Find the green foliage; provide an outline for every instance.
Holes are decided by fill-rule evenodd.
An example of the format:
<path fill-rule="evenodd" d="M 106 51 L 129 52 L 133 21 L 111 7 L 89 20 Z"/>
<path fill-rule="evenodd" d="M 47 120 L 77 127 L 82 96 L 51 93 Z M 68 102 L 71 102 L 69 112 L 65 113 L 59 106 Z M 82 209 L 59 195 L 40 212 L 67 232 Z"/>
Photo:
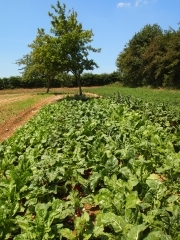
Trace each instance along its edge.
<path fill-rule="evenodd" d="M 99 66 L 92 59 L 88 59 L 89 52 L 100 52 L 100 49 L 93 48 L 90 44 L 92 41 L 93 34 L 92 30 L 84 30 L 81 23 L 78 22 L 77 18 L 77 14 L 73 9 L 66 14 L 66 6 L 64 3 L 62 6 L 58 0 L 56 6 L 51 5 L 55 13 L 54 14 L 49 12 L 49 16 L 51 17 L 51 24 L 52 26 L 51 31 L 51 35 L 45 33 L 44 29 L 38 29 L 37 35 L 35 40 L 28 46 L 31 48 L 31 52 L 23 57 L 23 58 L 17 61 L 17 64 L 26 66 L 23 69 L 23 73 L 24 77 L 28 79 L 34 77 L 45 78 L 48 92 L 53 79 L 61 73 L 67 73 L 71 72 L 74 76 L 79 88 L 79 94 L 82 95 L 81 84 L 81 75 L 84 70 L 91 70 Z"/>
<path fill-rule="evenodd" d="M 1 79 L 0 77 L 0 90 L 5 89 L 12 89 L 20 87 L 22 87 L 22 77 L 18 76 L 12 76 L 8 78 L 3 78 Z"/>
<path fill-rule="evenodd" d="M 43 78 L 38 74 L 29 74 L 29 75 L 24 72 L 23 76 L 21 77 L 15 77 L 13 76 L 9 78 L 4 78 L 0 79 L 0 91 L 1 89 L 18 88 L 39 88 L 46 87 L 46 84 Z M 122 81 L 117 71 L 112 73 L 108 74 L 99 74 L 87 73 L 83 73 L 81 77 L 81 85 L 84 86 L 102 86 L 116 82 Z M 63 87 L 76 87 L 76 81 L 73 75 L 65 72 L 63 73 L 56 74 L 55 77 L 51 79 L 51 86 L 52 88 Z"/>
<path fill-rule="evenodd" d="M 167 111 L 174 112 L 175 112 L 175 115 L 180 112 L 180 97 L 179 90 L 173 90 L 171 91 L 167 89 L 160 89 L 145 87 L 141 88 L 143 87 L 134 88 L 124 87 L 119 83 L 114 83 L 116 84 L 113 84 L 101 87 L 91 88 L 85 88 L 84 91 L 100 95 L 104 97 L 109 97 L 119 93 L 124 97 L 137 98 L 139 99 L 139 101 L 147 102 L 151 103 L 154 108 L 158 105 L 162 106 L 162 107 L 166 106 Z"/>
<path fill-rule="evenodd" d="M 112 72 L 114 73 L 106 74 L 108 73 L 101 74 L 85 73 L 83 74 L 81 78 L 82 84 L 82 86 L 102 86 L 110 84 L 116 82 L 121 81 L 121 79 L 118 73 L 119 72 Z"/>
<path fill-rule="evenodd" d="M 122 76 L 124 85 L 135 87 L 140 86 L 150 85 L 154 87 L 170 87 L 179 88 L 180 86 L 179 56 L 180 50 L 180 31 L 179 29 L 176 31 L 171 28 L 167 31 L 162 31 L 158 25 L 154 24 L 155 25 L 146 25 L 141 31 L 134 35 L 122 52 L 118 56 L 116 63 L 118 69 Z"/>
<path fill-rule="evenodd" d="M 144 69 L 144 73 L 148 76 L 149 76 L 150 81 L 149 83 L 155 86 L 172 87 L 180 87 L 180 80 L 179 82 L 180 76 L 179 66 L 180 48 L 180 31 L 174 31 L 171 30 L 167 31 L 161 36 L 157 38 L 153 41 L 152 42 L 147 49 L 143 57 L 146 62 L 146 65 Z"/>
<path fill-rule="evenodd" d="M 65 71 L 70 72 L 74 75 L 75 79 L 77 82 L 79 89 L 79 94 L 82 95 L 81 85 L 81 81 L 80 77 L 84 70 L 91 70 L 99 66 L 92 59 L 88 59 L 89 51 L 96 52 L 100 52 L 100 49 L 95 49 L 88 43 L 92 42 L 93 33 L 92 30 L 83 30 L 82 24 L 78 22 L 77 17 L 77 13 L 73 10 L 66 15 L 66 4 L 60 5 L 59 0 L 55 6 L 52 6 L 56 14 L 49 13 L 49 15 L 52 19 L 51 23 L 52 25 L 51 32 L 56 36 L 58 43 L 59 48 L 58 53 L 61 57 L 60 59 L 61 63 L 60 63 Z"/>
<path fill-rule="evenodd" d="M 44 29 L 38 29 L 37 35 L 35 40 L 34 40 L 32 44 L 29 44 L 30 49 L 31 47 L 31 52 L 23 57 L 23 58 L 16 62 L 20 65 L 25 65 L 23 73 L 25 79 L 38 78 L 45 78 L 46 81 L 47 93 L 49 92 L 50 84 L 59 70 L 59 73 L 62 69 L 58 62 L 60 56 L 58 56 L 57 49 L 57 43 L 56 39 L 49 35 L 45 33 Z"/>
<path fill-rule="evenodd" d="M 178 240 L 180 236 L 180 224 L 179 220 L 180 214 L 180 183 L 179 179 L 180 169 L 179 117 L 170 112 L 163 106 L 157 106 L 127 97 L 126 99 L 119 95 L 112 99 L 92 99 L 87 101 L 65 100 L 45 107 L 10 139 L 0 144 L 0 239 L 125 239 L 171 239 Z"/>
<path fill-rule="evenodd" d="M 20 59 L 16 61 L 18 62 L 16 62 L 19 66 L 23 65 L 23 66 L 20 70 L 22 75 L 22 79 L 21 83 L 22 87 L 27 88 L 40 87 L 44 87 L 45 85 L 42 77 L 43 73 L 39 71 L 41 69 L 36 69 L 38 63 L 35 64 L 34 60 L 33 59 L 32 53 L 30 53 L 25 55 Z"/>
<path fill-rule="evenodd" d="M 143 71 L 145 64 L 145 62 L 143 58 L 143 55 L 149 45 L 154 38 L 160 35 L 162 35 L 162 31 L 160 27 L 156 24 L 152 25 L 147 25 L 132 37 L 132 38 L 124 49 L 118 56 L 116 63 L 117 66 L 119 70 L 122 74 L 124 83 L 125 85 L 134 86 L 139 86 L 143 85 L 144 81 L 146 81 L 146 76 L 144 76 Z"/>

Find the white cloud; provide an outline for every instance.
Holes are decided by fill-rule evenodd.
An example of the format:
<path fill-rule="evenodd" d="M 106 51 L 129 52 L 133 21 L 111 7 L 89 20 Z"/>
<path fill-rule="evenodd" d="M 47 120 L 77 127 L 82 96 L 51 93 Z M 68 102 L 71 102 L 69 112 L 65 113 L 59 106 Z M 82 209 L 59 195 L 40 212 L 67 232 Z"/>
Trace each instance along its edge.
<path fill-rule="evenodd" d="M 135 7 L 139 7 L 137 6 L 144 4 L 148 4 L 158 1 L 156 0 L 135 0 Z M 117 6 L 118 8 L 129 7 L 131 6 L 131 3 L 129 2 L 119 2 Z"/>
<path fill-rule="evenodd" d="M 141 4 L 147 4 L 151 2 L 152 3 L 158 1 L 156 0 L 136 0 L 135 3 L 136 8 L 137 7 Z"/>
<path fill-rule="evenodd" d="M 124 7 L 130 7 L 131 5 L 131 3 L 119 2 L 121 3 L 118 3 L 117 7 L 123 8 Z"/>
<path fill-rule="evenodd" d="M 135 4 L 136 8 L 142 1 L 143 0 L 136 0 Z"/>

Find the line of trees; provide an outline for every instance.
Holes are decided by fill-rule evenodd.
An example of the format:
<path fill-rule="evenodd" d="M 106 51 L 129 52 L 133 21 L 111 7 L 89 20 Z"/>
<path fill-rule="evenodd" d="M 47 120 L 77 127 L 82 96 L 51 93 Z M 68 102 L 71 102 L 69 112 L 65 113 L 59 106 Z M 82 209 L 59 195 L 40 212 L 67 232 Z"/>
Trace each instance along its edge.
<path fill-rule="evenodd" d="M 120 52 L 117 58 L 116 63 L 119 72 L 124 85 L 133 87 L 150 85 L 154 87 L 167 87 L 180 88 L 180 28 L 176 31 L 171 28 L 169 30 L 163 31 L 159 25 L 156 24 L 152 25 L 147 25 L 132 37 L 132 38 L 124 48 L 122 52 Z"/>
<path fill-rule="evenodd" d="M 40 77 L 23 78 L 23 76 L 12 76 L 8 78 L 0 78 L 0 90 L 6 89 L 23 88 L 40 88 L 45 87 L 46 89 L 46 82 L 44 78 Z M 120 81 L 119 74 L 118 72 L 112 72 L 114 73 L 106 74 L 108 73 L 99 74 L 87 73 L 83 73 L 81 76 L 81 85 L 84 86 L 101 86 L 109 84 Z M 55 76 L 55 78 L 51 80 L 51 86 L 52 88 L 65 87 L 76 87 L 77 85 L 76 80 L 72 74 L 71 75 L 66 73 L 62 74 L 62 73 Z"/>
<path fill-rule="evenodd" d="M 23 66 L 20 70 L 23 77 L 17 77 L 13 76 L 9 78 L 4 78 L 0 79 L 0 89 L 15 88 L 24 87 L 22 88 L 46 87 L 48 92 L 51 87 L 73 87 L 78 85 L 79 89 L 79 94 L 82 95 L 82 91 L 81 86 L 99 86 L 120 81 L 123 85 L 133 87 L 145 86 L 149 85 L 155 87 L 167 87 L 180 88 L 180 27 L 177 31 L 171 28 L 165 31 L 157 24 L 150 25 L 146 25 L 128 41 L 122 52 L 120 52 L 116 60 L 117 71 L 110 74 L 100 74 L 84 73 L 84 71 L 91 71 L 98 67 L 94 60 L 89 58 L 89 52 L 100 52 L 101 49 L 94 48 L 89 44 L 92 42 L 93 34 L 92 30 L 84 30 L 81 23 L 77 21 L 77 14 L 73 9 L 66 13 L 66 4 L 61 5 L 58 0 L 56 6 L 51 6 L 55 13 L 48 13 L 51 18 L 51 26 L 50 34 L 46 34 L 44 29 L 39 28 L 35 39 L 29 46 L 31 51 L 16 62 L 19 66 Z"/>

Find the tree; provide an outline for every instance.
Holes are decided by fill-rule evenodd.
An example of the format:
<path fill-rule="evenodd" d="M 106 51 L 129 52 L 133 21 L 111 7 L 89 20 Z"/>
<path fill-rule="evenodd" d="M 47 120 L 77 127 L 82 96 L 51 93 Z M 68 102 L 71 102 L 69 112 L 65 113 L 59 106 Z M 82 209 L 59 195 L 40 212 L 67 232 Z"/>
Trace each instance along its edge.
<path fill-rule="evenodd" d="M 16 64 L 20 65 L 18 66 L 24 65 L 19 70 L 22 75 L 22 86 L 26 88 L 31 87 L 33 87 L 37 84 L 35 84 L 40 78 L 39 74 L 38 73 L 34 67 L 32 60 L 32 56 L 31 51 L 30 53 L 25 55 L 20 59 L 16 61 Z"/>
<path fill-rule="evenodd" d="M 84 70 L 91 70 L 99 66 L 92 59 L 88 59 L 89 51 L 96 52 L 100 52 L 100 49 L 95 49 L 88 43 L 92 42 L 93 33 L 92 30 L 83 30 L 82 24 L 78 22 L 77 17 L 77 13 L 72 9 L 66 15 L 66 6 L 64 3 L 61 7 L 59 0 L 56 6 L 51 6 L 54 10 L 56 14 L 48 13 L 52 20 L 51 22 L 52 26 L 51 31 L 51 35 L 45 34 L 44 29 L 38 29 L 38 32 L 36 38 L 33 43 L 28 45 L 31 49 L 31 53 L 16 62 L 20 65 L 25 63 L 24 72 L 24 76 L 38 75 L 46 79 L 47 87 L 47 92 L 49 91 L 51 80 L 56 76 L 61 73 L 67 73 L 71 72 L 74 76 L 78 85 L 79 89 L 79 94 L 82 95 L 81 82 L 81 75 Z"/>
<path fill-rule="evenodd" d="M 140 86 L 147 82 L 148 80 L 146 77 L 143 73 L 144 65 L 145 67 L 145 62 L 143 58 L 143 55 L 147 48 L 154 38 L 162 34 L 162 30 L 161 29 L 157 24 L 151 25 L 148 24 L 142 29 L 137 33 L 136 33 L 125 47 L 123 51 L 119 54 L 117 59 L 116 62 L 117 67 L 123 78 L 123 80 L 125 85 L 136 86 Z"/>
<path fill-rule="evenodd" d="M 59 56 L 61 56 L 61 65 L 64 70 L 73 74 L 77 82 L 79 89 L 79 94 L 82 95 L 81 82 L 81 76 L 84 70 L 91 70 L 99 66 L 92 59 L 88 59 L 89 51 L 96 52 L 100 52 L 100 49 L 95 49 L 88 43 L 92 42 L 93 33 L 92 30 L 83 30 L 82 24 L 78 22 L 77 17 L 77 13 L 72 9 L 66 16 L 66 6 L 64 3 L 61 7 L 59 0 L 56 6 L 51 5 L 55 12 L 55 15 L 49 12 L 49 15 L 52 19 L 51 23 L 52 25 L 51 31 L 57 39 L 59 47 L 58 52 L 59 50 Z"/>
<path fill-rule="evenodd" d="M 169 34 L 168 33 L 165 37 L 164 35 L 156 37 L 151 43 L 146 50 L 143 55 L 143 58 L 146 63 L 146 64 L 143 70 L 143 73 L 147 76 L 149 84 L 155 87 L 160 86 L 162 86 L 163 82 L 163 77 L 166 71 L 165 67 L 164 63 L 165 65 L 164 57 L 167 50 L 167 42 L 169 38 Z"/>
<path fill-rule="evenodd" d="M 22 64 L 26 66 L 22 69 L 23 71 L 23 75 L 25 79 L 30 78 L 43 78 L 46 80 L 46 84 L 47 88 L 46 93 L 48 93 L 50 88 L 50 85 L 52 80 L 56 75 L 58 71 L 62 70 L 61 68 L 60 70 L 59 58 L 57 50 L 57 39 L 45 33 L 44 29 L 40 28 L 42 29 L 38 29 L 36 38 L 32 43 L 28 45 L 31 49 L 31 53 L 26 55 L 21 59 L 16 62 L 20 65 Z"/>
<path fill-rule="evenodd" d="M 171 28 L 167 31 L 164 31 L 164 34 L 154 39 L 148 47 L 145 52 L 143 56 L 145 63 L 146 61 L 146 66 L 144 69 L 144 74 L 146 74 L 151 80 L 152 85 L 156 86 L 173 87 L 180 87 L 180 34 L 180 30 L 176 31 Z"/>

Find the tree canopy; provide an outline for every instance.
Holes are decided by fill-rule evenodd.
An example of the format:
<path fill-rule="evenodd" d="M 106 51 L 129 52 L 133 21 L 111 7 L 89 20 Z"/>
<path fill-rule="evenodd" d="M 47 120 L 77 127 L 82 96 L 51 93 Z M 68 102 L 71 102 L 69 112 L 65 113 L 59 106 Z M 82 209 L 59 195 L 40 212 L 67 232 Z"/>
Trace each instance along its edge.
<path fill-rule="evenodd" d="M 40 77 L 45 79 L 46 80 L 47 92 L 48 92 L 50 87 L 50 83 L 57 73 L 57 71 L 59 68 L 58 64 L 58 60 L 59 56 L 57 54 L 56 43 L 56 39 L 53 37 L 45 33 L 44 29 L 38 29 L 37 35 L 35 40 L 31 44 L 27 45 L 31 48 L 31 52 L 25 56 L 17 62 L 19 65 L 24 64 L 25 66 L 23 69 L 23 74 L 26 79 L 29 78 L 35 77 L 36 78 Z"/>
<path fill-rule="evenodd" d="M 132 86 L 137 87 L 135 86 L 151 85 L 155 87 L 161 86 L 166 87 L 180 87 L 180 28 L 176 31 L 171 28 L 168 30 L 164 31 L 156 24 L 152 25 L 147 25 L 141 30 L 133 36 L 133 37 L 125 47 L 122 52 L 120 52 L 117 58 L 116 63 L 118 70 L 122 74 L 123 80 L 124 85 Z"/>
<path fill-rule="evenodd" d="M 62 6 L 58 0 L 56 6 L 51 6 L 55 13 L 48 13 L 51 18 L 51 29 L 50 34 L 46 34 L 44 30 L 39 28 L 37 34 L 36 38 L 32 43 L 28 45 L 32 51 L 21 59 L 16 62 L 20 65 L 26 65 L 23 69 L 23 74 L 28 77 L 28 76 L 37 75 L 37 74 L 46 79 L 47 87 L 47 93 L 49 90 L 50 84 L 53 78 L 60 73 L 65 72 L 73 74 L 77 82 L 79 89 L 79 94 L 82 95 L 81 84 L 81 75 L 84 70 L 92 70 L 98 66 L 93 59 L 89 59 L 88 56 L 90 51 L 95 52 L 100 52 L 100 49 L 93 48 L 90 44 L 93 40 L 93 34 L 92 30 L 84 30 L 82 24 L 78 22 L 77 17 L 77 13 L 73 9 L 66 13 L 66 6 L 64 3 Z"/>
<path fill-rule="evenodd" d="M 142 58 L 146 61 L 146 65 L 144 69 L 144 75 L 145 73 L 149 77 L 150 81 L 153 86 L 174 87 L 180 87 L 180 31 L 172 31 L 171 28 L 168 32 L 167 30 L 163 35 L 158 37 L 153 41 L 151 43 L 145 52 Z"/>
<path fill-rule="evenodd" d="M 118 56 L 116 63 L 117 66 L 119 70 L 123 74 L 124 82 L 126 85 L 135 86 L 141 86 L 146 79 L 143 73 L 143 69 L 145 64 L 145 62 L 143 58 L 143 55 L 150 43 L 154 38 L 162 34 L 162 30 L 161 29 L 157 24 L 151 25 L 148 24 L 142 29 L 137 33 L 136 33 Z"/>

